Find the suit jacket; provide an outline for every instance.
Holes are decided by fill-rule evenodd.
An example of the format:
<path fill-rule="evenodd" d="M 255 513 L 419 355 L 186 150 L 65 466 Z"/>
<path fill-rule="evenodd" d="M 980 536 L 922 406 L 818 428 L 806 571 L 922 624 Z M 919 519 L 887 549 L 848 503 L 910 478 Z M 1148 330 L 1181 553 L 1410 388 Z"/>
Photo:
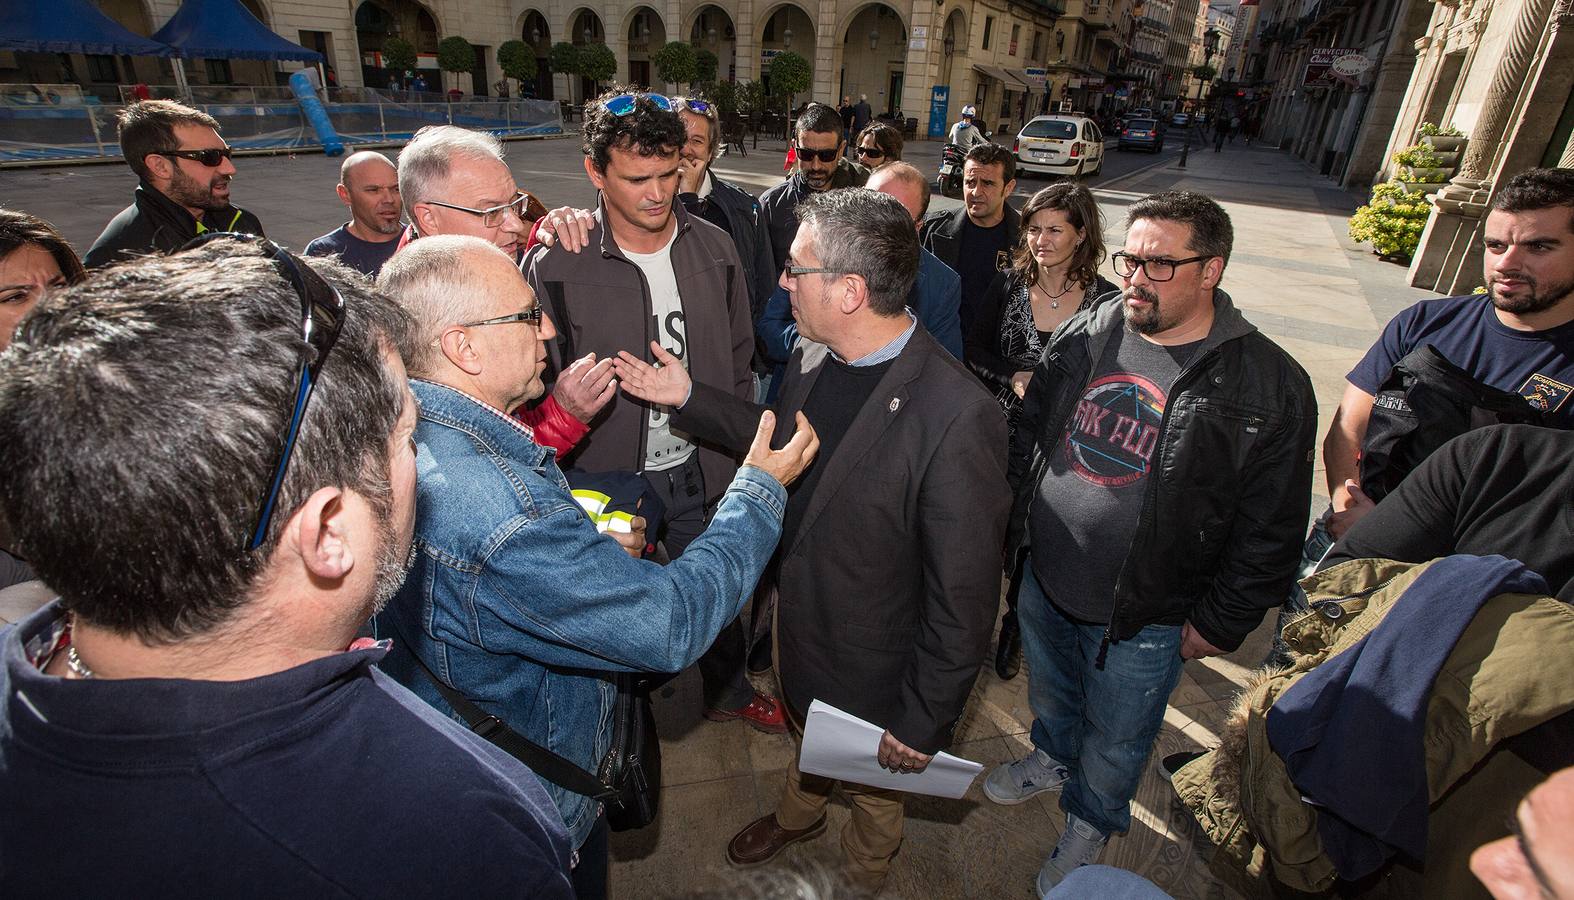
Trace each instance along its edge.
<path fill-rule="evenodd" d="M 903 744 L 929 754 L 949 746 L 987 648 L 1000 596 L 1001 551 L 1009 500 L 1004 468 L 1006 431 L 1000 408 L 970 373 L 922 329 L 916 329 L 855 419 L 833 455 L 812 464 L 824 467 L 796 531 L 777 550 L 779 668 L 786 699 L 800 713 L 816 698 L 890 730 Z M 690 399 L 673 417 L 676 426 L 742 452 L 751 443 L 762 407 L 696 382 Z M 804 340 L 792 355 L 778 405 L 777 447 L 792 434 L 795 418 L 828 359 L 828 347 Z"/>
<path fill-rule="evenodd" d="M 962 206 L 952 210 L 931 212 L 925 219 L 920 228 L 920 240 L 923 247 L 928 250 L 953 269 L 959 272 L 959 258 L 962 229 L 967 218 L 966 207 Z M 1007 246 L 1015 247 L 1021 224 L 1021 215 L 1007 200 L 1003 208 L 1004 221 L 1007 227 Z"/>

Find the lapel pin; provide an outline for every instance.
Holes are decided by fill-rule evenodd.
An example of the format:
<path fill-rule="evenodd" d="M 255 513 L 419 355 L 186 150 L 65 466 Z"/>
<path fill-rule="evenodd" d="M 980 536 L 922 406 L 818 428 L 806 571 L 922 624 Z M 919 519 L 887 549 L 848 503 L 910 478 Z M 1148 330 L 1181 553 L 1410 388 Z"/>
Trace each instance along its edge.
<path fill-rule="evenodd" d="M 900 406 L 900 402 L 899 398 L 892 398 L 889 407 L 889 412 L 896 412 Z"/>

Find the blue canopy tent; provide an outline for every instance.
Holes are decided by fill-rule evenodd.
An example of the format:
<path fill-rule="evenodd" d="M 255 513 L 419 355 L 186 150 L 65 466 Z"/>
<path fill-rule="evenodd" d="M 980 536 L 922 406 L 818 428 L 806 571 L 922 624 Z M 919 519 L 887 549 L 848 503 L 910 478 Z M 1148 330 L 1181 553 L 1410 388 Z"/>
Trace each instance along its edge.
<path fill-rule="evenodd" d="M 186 0 L 178 10 L 152 38 L 175 49 L 177 55 L 188 58 L 252 59 L 262 60 L 299 60 L 317 63 L 324 61 L 322 54 L 290 42 L 270 29 L 237 0 Z"/>
<path fill-rule="evenodd" d="M 96 54 L 171 57 L 177 55 L 177 51 L 164 43 L 137 35 L 113 20 L 88 0 L 49 0 L 49 2 L 0 2 L 0 49 L 23 52 Z"/>

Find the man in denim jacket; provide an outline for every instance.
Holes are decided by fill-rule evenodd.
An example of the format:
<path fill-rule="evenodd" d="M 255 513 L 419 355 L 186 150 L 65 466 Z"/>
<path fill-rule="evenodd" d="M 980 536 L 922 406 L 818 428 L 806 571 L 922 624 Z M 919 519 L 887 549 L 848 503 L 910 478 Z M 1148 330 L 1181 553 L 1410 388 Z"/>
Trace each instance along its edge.
<path fill-rule="evenodd" d="M 597 530 L 572 496 L 551 450 L 535 443 L 528 428 L 505 412 L 541 394 L 546 342 L 556 333 L 507 255 L 477 239 L 444 235 L 413 243 L 385 266 L 379 284 L 417 319 L 415 333 L 404 350 L 422 411 L 416 432 L 418 487 L 414 566 L 401 591 L 376 620 L 377 633 L 395 640 L 382 668 L 439 709 L 447 708 L 411 653 L 446 682 L 526 737 L 594 773 L 609 748 L 614 689 L 607 673 L 622 671 L 676 672 L 696 661 L 749 596 L 779 537 L 786 489 L 812 458 L 817 442 L 805 422 L 782 451 L 769 450 L 770 416 L 704 532 L 680 559 L 665 567 L 634 558 Z M 579 857 L 573 878 L 579 897 L 605 894 L 606 827 L 594 800 L 548 784 Z"/>

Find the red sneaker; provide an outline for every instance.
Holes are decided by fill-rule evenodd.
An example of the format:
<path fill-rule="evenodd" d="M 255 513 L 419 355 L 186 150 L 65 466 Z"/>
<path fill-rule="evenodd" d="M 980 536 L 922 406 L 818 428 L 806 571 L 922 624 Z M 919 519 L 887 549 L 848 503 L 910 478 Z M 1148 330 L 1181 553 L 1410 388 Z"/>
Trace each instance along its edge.
<path fill-rule="evenodd" d="M 742 708 L 735 710 L 706 709 L 703 714 L 706 719 L 717 722 L 729 721 L 740 718 L 753 728 L 766 733 L 779 734 L 786 732 L 786 723 L 781 703 L 775 698 L 757 691 L 750 702 Z"/>

